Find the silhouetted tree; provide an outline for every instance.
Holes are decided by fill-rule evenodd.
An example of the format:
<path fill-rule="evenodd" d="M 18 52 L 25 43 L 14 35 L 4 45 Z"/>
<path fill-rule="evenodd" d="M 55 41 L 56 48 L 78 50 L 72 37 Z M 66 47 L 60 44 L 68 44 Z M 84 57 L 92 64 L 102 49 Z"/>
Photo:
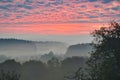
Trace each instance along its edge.
<path fill-rule="evenodd" d="M 89 60 L 88 59 L 88 64 L 90 68 L 89 67 L 90 80 L 120 80 L 120 68 L 119 70 L 120 66 L 120 24 L 116 22 L 112 21 L 108 27 L 103 27 L 98 30 L 95 30 L 92 34 L 95 38 L 94 43 L 93 41 L 94 45 L 94 49 L 95 48 L 93 52 L 92 51 L 91 56 Z"/>
<path fill-rule="evenodd" d="M 61 69 L 63 75 L 66 76 L 62 79 L 73 80 L 78 80 L 83 79 L 83 76 L 81 75 L 85 75 L 83 73 L 85 72 L 83 70 L 85 69 L 82 69 L 86 67 L 86 64 L 87 58 L 83 57 L 74 57 L 76 56 L 73 57 L 64 59 L 61 63 L 61 67 L 62 71 Z"/>
<path fill-rule="evenodd" d="M 3 70 L 5 72 L 13 72 L 13 71 L 17 73 L 20 73 L 21 71 L 21 64 L 20 63 L 15 61 L 16 60 L 11 59 L 13 60 L 6 60 L 5 62 L 1 63 L 0 64 L 0 70 Z"/>
<path fill-rule="evenodd" d="M 86 75 L 84 71 L 81 67 L 79 68 L 78 69 L 74 74 L 63 77 L 68 80 L 87 80 L 87 79 Z"/>
<path fill-rule="evenodd" d="M 50 59 L 47 63 L 49 67 L 53 68 L 57 68 L 61 65 L 60 64 L 59 60 L 55 57 L 54 57 Z"/>
<path fill-rule="evenodd" d="M 45 73 L 47 73 L 46 70 L 46 65 L 40 61 L 36 61 L 33 60 L 23 63 L 22 68 L 21 80 L 45 80 L 42 78 L 46 77 L 44 76 L 48 74 Z"/>
<path fill-rule="evenodd" d="M 47 54 L 45 54 L 41 55 L 41 59 L 40 57 L 41 61 L 42 61 L 46 63 L 47 61 L 53 59 L 51 58 L 55 57 L 54 53 L 51 51 Z"/>
<path fill-rule="evenodd" d="M 61 62 L 61 66 L 64 71 L 69 72 L 78 71 L 76 70 L 80 67 L 85 67 L 86 65 L 87 58 L 74 56 L 74 57 L 67 58 L 65 59 Z"/>
<path fill-rule="evenodd" d="M 48 72 L 46 76 L 47 76 L 46 80 L 61 80 L 61 75 L 60 66 L 60 62 L 58 58 L 54 57 L 50 59 L 50 61 L 49 59 L 47 63 L 48 67 Z"/>
<path fill-rule="evenodd" d="M 2 69 L 0 72 L 0 80 L 19 80 L 20 78 L 20 74 L 17 73 L 13 71 L 11 72 L 4 72 Z"/>

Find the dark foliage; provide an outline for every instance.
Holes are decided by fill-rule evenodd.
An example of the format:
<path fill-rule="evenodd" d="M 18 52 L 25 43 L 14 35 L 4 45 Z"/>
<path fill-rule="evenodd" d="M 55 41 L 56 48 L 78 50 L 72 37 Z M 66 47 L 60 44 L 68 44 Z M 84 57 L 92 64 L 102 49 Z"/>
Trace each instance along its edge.
<path fill-rule="evenodd" d="M 8 60 L 0 64 L 0 70 L 2 71 L 1 74 L 1 80 L 18 80 L 18 79 L 21 80 L 64 80 L 65 78 L 64 76 L 68 75 L 72 72 L 73 73 L 80 67 L 85 67 L 85 62 L 87 59 L 88 58 L 80 57 L 75 57 L 67 58 L 61 61 L 55 57 L 52 58 L 52 59 L 47 62 L 47 64 L 40 61 L 31 60 L 26 62 L 22 64 L 19 64 L 21 63 L 14 61 L 16 60 Z M 6 79 L 6 76 L 9 76 L 9 79 L 8 78 Z M 20 75 L 20 76 L 18 75 L 19 73 Z M 5 79 L 2 78 L 5 77 Z"/>
<path fill-rule="evenodd" d="M 9 72 L 4 72 L 4 70 L 1 70 L 0 73 L 0 80 L 19 80 L 20 78 L 20 74 L 17 73 L 13 71 L 11 72 L 7 71 Z"/>
<path fill-rule="evenodd" d="M 109 27 L 103 27 L 99 30 L 95 30 L 92 34 L 95 38 L 94 45 L 95 50 L 91 53 L 91 56 L 88 62 L 88 64 L 90 68 L 89 67 L 90 79 L 93 80 L 119 80 L 120 78 L 120 68 L 119 70 L 120 66 L 120 24 L 117 23 L 113 21 L 113 23 L 112 21 Z"/>

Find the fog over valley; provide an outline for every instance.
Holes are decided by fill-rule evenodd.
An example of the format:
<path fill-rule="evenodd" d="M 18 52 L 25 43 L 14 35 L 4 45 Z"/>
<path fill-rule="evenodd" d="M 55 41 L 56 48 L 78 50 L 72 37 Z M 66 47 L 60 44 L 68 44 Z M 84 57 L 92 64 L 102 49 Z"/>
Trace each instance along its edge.
<path fill-rule="evenodd" d="M 79 56 L 86 56 L 90 55 L 87 53 L 93 49 L 90 48 L 90 44 L 86 43 L 87 44 L 82 44 L 70 45 L 66 43 L 61 42 L 49 41 L 30 41 L 26 40 L 14 39 L 0 39 L 0 53 L 1 57 L 6 58 L 4 59 L 9 58 L 13 58 L 17 60 L 17 61 L 21 61 L 33 59 L 39 60 L 40 59 L 44 61 L 46 61 L 50 59 L 55 56 L 56 56 L 62 59 L 66 57 Z M 90 50 L 87 50 L 88 49 Z"/>

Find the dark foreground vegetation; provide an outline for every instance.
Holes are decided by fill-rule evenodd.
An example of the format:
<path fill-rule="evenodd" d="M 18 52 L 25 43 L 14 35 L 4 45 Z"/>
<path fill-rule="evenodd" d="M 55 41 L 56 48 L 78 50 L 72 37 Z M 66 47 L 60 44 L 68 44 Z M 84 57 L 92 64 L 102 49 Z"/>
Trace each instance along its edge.
<path fill-rule="evenodd" d="M 16 60 L 8 60 L 0 64 L 0 68 L 1 72 L 0 77 L 1 79 L 0 80 L 64 80 L 65 78 L 65 76 L 71 75 L 72 72 L 72 74 L 80 67 L 84 67 L 82 68 L 86 67 L 85 61 L 86 63 L 87 59 L 88 58 L 79 57 L 75 57 L 67 58 L 61 61 L 60 61 L 56 58 L 54 57 L 46 63 L 40 62 L 42 61 L 37 61 L 33 60 L 20 64 L 21 63 L 14 61 Z"/>
<path fill-rule="evenodd" d="M 113 21 L 113 22 L 109 23 L 111 24 L 107 27 L 103 27 L 99 29 L 101 30 L 95 30 L 92 34 L 94 38 L 95 36 L 93 43 L 94 49 L 91 53 L 90 57 L 89 58 L 81 57 L 75 57 L 67 58 L 61 61 L 54 57 L 46 63 L 44 63 L 40 61 L 33 61 L 33 60 L 26 62 L 22 64 L 13 60 L 8 60 L 0 64 L 0 71 L 1 69 L 0 76 L 0 80 L 120 80 L 120 24 L 117 23 Z"/>

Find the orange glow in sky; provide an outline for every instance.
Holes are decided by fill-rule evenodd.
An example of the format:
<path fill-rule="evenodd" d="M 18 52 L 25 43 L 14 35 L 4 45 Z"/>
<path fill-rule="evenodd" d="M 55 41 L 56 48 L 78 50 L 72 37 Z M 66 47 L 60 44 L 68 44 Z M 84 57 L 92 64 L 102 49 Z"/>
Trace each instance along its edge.
<path fill-rule="evenodd" d="M 100 25 L 101 26 L 103 26 L 99 23 L 82 23 L 80 24 L 76 23 L 72 24 L 74 23 L 70 24 L 70 23 L 65 24 L 61 23 L 63 24 L 20 24 L 22 25 L 16 24 L 8 24 L 10 25 L 6 24 L 2 24 L 1 26 L 6 26 L 1 28 L 1 33 L 28 33 L 33 34 L 31 33 L 37 34 L 39 34 L 46 35 L 44 34 L 49 35 L 47 34 L 55 35 L 53 34 L 58 35 L 56 34 L 61 35 L 70 35 L 85 34 L 90 34 L 90 31 L 91 33 L 94 29 L 98 29 Z M 10 26 L 15 26 L 13 27 L 8 27 Z"/>
<path fill-rule="evenodd" d="M 27 34 L 54 35 L 71 35 L 88 34 L 94 30 L 99 28 L 112 20 L 120 21 L 120 12 L 120 1 L 118 0 L 19 0 L 10 0 L 12 1 L 6 0 L 0 0 L 0 33 L 10 33 L 17 34 L 22 33 L 22 34 L 26 33 Z"/>

